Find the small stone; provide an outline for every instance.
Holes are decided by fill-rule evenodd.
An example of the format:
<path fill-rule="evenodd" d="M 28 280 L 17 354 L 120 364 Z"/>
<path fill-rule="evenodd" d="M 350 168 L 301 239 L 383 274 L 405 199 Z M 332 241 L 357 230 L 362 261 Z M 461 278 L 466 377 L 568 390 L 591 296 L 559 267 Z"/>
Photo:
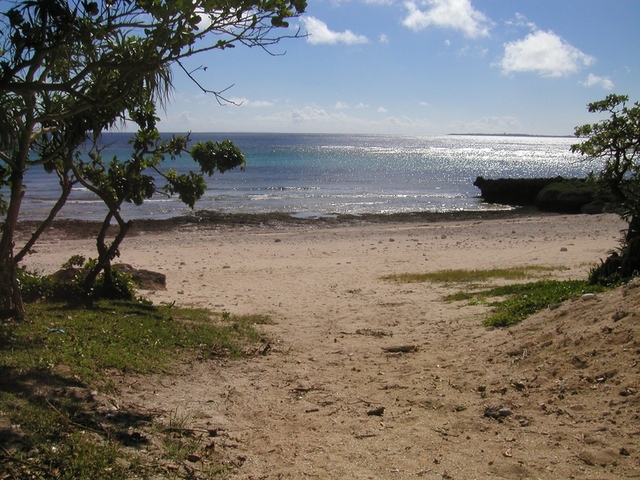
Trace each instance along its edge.
<path fill-rule="evenodd" d="M 381 416 L 384 414 L 385 408 L 386 407 L 377 407 L 377 408 L 370 410 L 367 413 L 367 415 L 372 416 Z"/>
<path fill-rule="evenodd" d="M 623 310 L 619 308 L 614 312 L 614 313 L 611 318 L 615 323 L 628 315 L 628 313 Z"/>
<path fill-rule="evenodd" d="M 583 294 L 581 298 L 583 301 L 592 300 L 596 299 L 596 295 L 593 293 L 585 293 L 587 294 Z"/>
<path fill-rule="evenodd" d="M 566 252 L 569 250 L 565 247 L 561 247 L 560 250 L 562 252 Z"/>

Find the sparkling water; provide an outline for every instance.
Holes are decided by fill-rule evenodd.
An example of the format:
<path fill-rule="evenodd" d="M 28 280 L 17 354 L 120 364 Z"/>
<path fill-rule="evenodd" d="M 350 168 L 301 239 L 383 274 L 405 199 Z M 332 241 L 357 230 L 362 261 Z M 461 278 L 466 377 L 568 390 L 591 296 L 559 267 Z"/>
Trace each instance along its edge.
<path fill-rule="evenodd" d="M 305 134 L 193 133 L 190 138 L 194 141 L 231 139 L 243 152 L 247 160 L 247 170 L 217 174 L 208 180 L 208 190 L 196 205 L 195 210 L 210 210 L 227 213 L 247 213 L 286 212 L 303 216 L 335 214 L 390 213 L 427 211 L 434 212 L 508 208 L 504 206 L 483 203 L 473 182 L 477 176 L 491 178 L 554 177 L 583 177 L 602 168 L 599 164 L 588 162 L 569 151 L 574 138 L 554 137 L 345 135 Z M 41 168 L 26 172 L 26 193 L 20 219 L 41 219 L 55 202 L 59 187 L 55 175 L 47 175 Z M 125 218 L 166 218 L 191 212 L 182 202 L 158 194 L 141 206 L 125 205 Z M 77 186 L 58 217 L 97 220 L 103 218 L 106 210 L 101 201 L 85 189 Z M 106 159 L 116 155 L 124 160 L 130 152 L 129 133 L 112 133 L 104 136 L 108 148 L 102 153 Z M 196 167 L 192 161 L 187 157 L 166 164 L 183 172 Z"/>

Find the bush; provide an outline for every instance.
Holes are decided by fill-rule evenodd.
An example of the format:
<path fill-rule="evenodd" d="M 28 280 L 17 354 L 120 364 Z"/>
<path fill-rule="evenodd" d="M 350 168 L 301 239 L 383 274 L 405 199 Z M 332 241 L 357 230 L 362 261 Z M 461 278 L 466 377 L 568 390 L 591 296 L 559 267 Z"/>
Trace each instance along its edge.
<path fill-rule="evenodd" d="M 85 279 L 93 260 L 85 261 L 84 257 L 75 255 L 62 265 L 63 269 L 53 275 L 42 275 L 36 272 L 32 272 L 22 268 L 18 269 L 18 278 L 23 298 L 27 303 L 45 299 L 70 303 L 75 303 L 82 301 L 103 299 L 122 300 L 131 300 L 135 298 L 134 284 L 131 276 L 121 272 L 115 266 L 111 272 L 111 283 L 106 282 L 103 274 L 98 277 L 92 290 L 87 294 L 84 289 Z"/>

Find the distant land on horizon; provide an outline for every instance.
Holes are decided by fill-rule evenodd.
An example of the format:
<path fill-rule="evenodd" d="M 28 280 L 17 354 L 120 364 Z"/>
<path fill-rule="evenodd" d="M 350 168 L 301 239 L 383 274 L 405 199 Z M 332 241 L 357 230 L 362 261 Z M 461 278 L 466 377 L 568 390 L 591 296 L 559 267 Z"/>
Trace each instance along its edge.
<path fill-rule="evenodd" d="M 551 135 L 535 134 L 513 133 L 455 133 L 451 133 L 447 135 L 458 136 L 484 136 L 507 137 L 533 137 L 556 138 L 574 138 L 574 135 Z"/>

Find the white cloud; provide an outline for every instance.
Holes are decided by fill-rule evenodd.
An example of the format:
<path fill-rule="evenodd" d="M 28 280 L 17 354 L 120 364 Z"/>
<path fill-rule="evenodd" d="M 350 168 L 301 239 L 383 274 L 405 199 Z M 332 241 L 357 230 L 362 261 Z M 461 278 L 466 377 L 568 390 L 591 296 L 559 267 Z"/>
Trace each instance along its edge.
<path fill-rule="evenodd" d="M 451 126 L 455 132 L 466 133 L 522 133 L 524 130 L 522 124 L 517 118 L 509 116 L 486 116 L 467 122 L 454 122 Z"/>
<path fill-rule="evenodd" d="M 422 101 L 417 104 L 424 107 L 427 107 L 431 105 L 427 102 Z"/>
<path fill-rule="evenodd" d="M 179 121 L 179 123 L 183 124 L 188 125 L 193 123 L 193 119 L 190 114 L 189 111 L 183 111 L 176 117 Z"/>
<path fill-rule="evenodd" d="M 354 107 L 357 109 L 361 109 L 368 108 L 368 105 L 363 103 L 359 103 Z"/>
<path fill-rule="evenodd" d="M 327 24 L 316 18 L 311 16 L 303 17 L 301 19 L 308 33 L 307 41 L 312 44 L 332 44 L 343 43 L 349 45 L 368 43 L 367 37 L 362 35 L 357 35 L 349 30 L 345 30 L 344 32 L 336 32 L 329 29 Z"/>
<path fill-rule="evenodd" d="M 488 37 L 492 22 L 482 13 L 474 9 L 469 0 L 423 0 L 419 3 L 428 8 L 422 11 L 414 0 L 404 2 L 405 8 L 409 11 L 402 24 L 415 31 L 419 31 L 431 26 L 443 28 L 448 28 L 461 31 L 467 37 L 471 38 Z"/>
<path fill-rule="evenodd" d="M 390 41 L 388 36 L 385 34 L 381 34 L 379 37 L 379 42 L 385 44 L 389 44 Z"/>
<path fill-rule="evenodd" d="M 261 108 L 265 107 L 274 106 L 273 102 L 266 101 L 260 100 L 252 101 L 243 97 L 239 98 L 235 97 L 228 100 L 237 106 L 250 107 Z"/>
<path fill-rule="evenodd" d="M 378 113 L 387 113 L 387 109 L 386 109 L 383 107 L 379 107 L 377 110 Z"/>
<path fill-rule="evenodd" d="M 537 26 L 533 22 L 529 22 L 524 15 L 519 13 L 515 13 L 515 20 L 511 20 L 504 22 L 508 26 L 521 27 L 525 27 L 533 31 L 537 30 Z"/>
<path fill-rule="evenodd" d="M 566 76 L 577 72 L 584 66 L 588 66 L 594 63 L 595 59 L 569 44 L 552 31 L 536 31 L 527 35 L 524 39 L 506 43 L 504 47 L 504 56 L 500 62 L 503 74 L 508 74 L 514 72 L 535 72 L 546 77 L 557 77 Z"/>
<path fill-rule="evenodd" d="M 302 121 L 307 122 L 316 120 L 321 119 L 326 119 L 330 117 L 325 110 L 315 107 L 308 106 L 301 109 L 294 109 L 290 114 L 290 120 L 295 121 Z"/>
<path fill-rule="evenodd" d="M 586 87 L 599 86 L 606 90 L 611 90 L 614 86 L 613 82 L 607 77 L 600 77 L 593 74 L 589 74 L 586 81 L 580 83 Z"/>
<path fill-rule="evenodd" d="M 334 107 L 336 109 L 347 109 L 349 108 L 348 104 L 347 104 L 343 102 L 338 101 Z"/>

